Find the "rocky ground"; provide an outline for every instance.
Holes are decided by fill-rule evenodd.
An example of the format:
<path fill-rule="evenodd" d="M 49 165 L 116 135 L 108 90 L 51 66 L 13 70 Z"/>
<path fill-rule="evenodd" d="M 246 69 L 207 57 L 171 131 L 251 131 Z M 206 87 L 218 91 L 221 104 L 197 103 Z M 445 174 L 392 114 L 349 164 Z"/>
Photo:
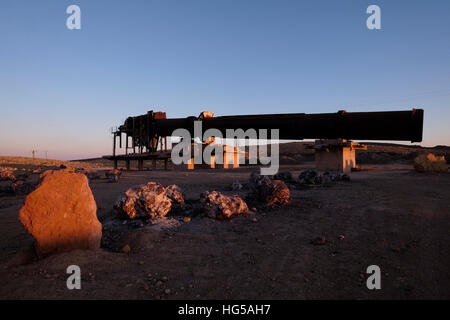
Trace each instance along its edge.
<path fill-rule="evenodd" d="M 165 186 L 176 184 L 184 191 L 186 203 L 196 203 L 205 190 L 216 190 L 226 195 L 237 194 L 245 198 L 248 192 L 244 189 L 233 191 L 230 186 L 236 181 L 247 182 L 254 168 L 245 167 L 231 170 L 164 170 L 123 172 L 117 183 L 111 183 L 106 178 L 89 181 L 98 209 L 97 215 L 103 226 L 102 248 L 96 251 L 80 250 L 53 255 L 37 261 L 30 248 L 33 242 L 18 220 L 18 213 L 24 199 L 23 195 L 4 194 L 0 199 L 0 298 L 5 299 L 324 299 L 399 299 L 450 298 L 450 187 L 450 174 L 423 174 L 413 171 L 411 164 L 385 164 L 381 165 L 362 165 L 363 171 L 351 173 L 351 181 L 334 181 L 325 185 L 289 185 L 291 200 L 286 204 L 269 207 L 253 200 L 248 201 L 250 212 L 228 220 L 212 219 L 195 210 L 187 212 L 176 210 L 152 224 L 144 220 L 120 220 L 113 207 L 128 188 L 154 180 Z M 382 290 L 371 291 L 366 288 L 366 267 L 374 264 L 380 266 L 382 274 Z M 80 266 L 82 273 L 82 290 L 68 290 L 66 268 L 74 264 Z M 304 170 L 313 166 L 311 162 L 283 165 L 282 170 L 291 172 L 295 178 Z M 28 178 L 37 180 L 37 173 Z"/>

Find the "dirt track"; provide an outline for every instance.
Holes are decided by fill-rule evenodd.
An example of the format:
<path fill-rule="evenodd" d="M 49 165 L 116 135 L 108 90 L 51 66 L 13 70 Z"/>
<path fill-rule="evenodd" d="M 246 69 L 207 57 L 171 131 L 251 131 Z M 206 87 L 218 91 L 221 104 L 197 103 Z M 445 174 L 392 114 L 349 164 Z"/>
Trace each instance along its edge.
<path fill-rule="evenodd" d="M 352 182 L 337 182 L 325 187 L 291 190 L 292 202 L 287 206 L 271 209 L 259 209 L 256 213 L 226 221 L 217 221 L 199 216 L 175 229 L 161 231 L 148 225 L 141 226 L 124 225 L 117 234 L 104 230 L 104 248 L 99 252 L 77 251 L 56 255 L 25 265 L 17 265 L 24 253 L 19 253 L 32 243 L 31 237 L 26 234 L 17 218 L 22 198 L 14 197 L 0 197 L 0 299 L 7 299 L 85 299 L 342 299 L 391 299 L 450 298 L 450 174 L 435 175 L 419 174 L 411 171 L 409 166 L 372 166 L 373 170 L 352 173 Z M 192 172 L 167 171 L 125 172 L 118 184 L 108 183 L 104 180 L 95 180 L 90 183 L 98 206 L 98 217 L 107 227 L 115 215 L 112 206 L 119 195 L 130 186 L 155 180 L 165 185 L 175 183 L 182 187 L 188 200 L 196 200 L 202 191 L 215 189 L 223 192 L 234 180 L 247 181 L 251 168 L 241 168 L 234 170 L 199 170 Z M 382 273 L 382 290 L 369 291 L 365 285 L 366 267 L 373 264 L 380 265 Z M 82 272 L 82 290 L 68 290 L 66 286 L 66 267 L 72 264 L 80 265 Z M 319 246 L 313 245 L 309 241 L 318 236 L 326 236 L 327 244 Z M 305 167 L 297 165 L 283 168 L 297 174 Z M 131 248 L 131 254 L 121 253 L 119 249 L 127 243 Z"/>

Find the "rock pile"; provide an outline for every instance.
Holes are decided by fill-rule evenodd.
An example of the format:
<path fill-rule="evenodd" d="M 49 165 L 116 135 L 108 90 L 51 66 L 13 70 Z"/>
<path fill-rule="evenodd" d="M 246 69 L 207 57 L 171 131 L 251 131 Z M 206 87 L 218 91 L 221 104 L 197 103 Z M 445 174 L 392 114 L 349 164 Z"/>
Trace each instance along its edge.
<path fill-rule="evenodd" d="M 208 217 L 216 219 L 227 219 L 231 217 L 236 215 L 245 214 L 249 212 L 247 205 L 243 199 L 236 195 L 230 196 L 223 195 L 222 193 L 215 191 L 207 191 L 202 193 L 200 197 L 200 201 L 203 210 Z"/>
<path fill-rule="evenodd" d="M 41 181 L 37 188 L 25 198 L 25 202 L 19 213 L 19 218 L 27 231 L 35 238 L 38 250 L 42 255 L 75 249 L 99 249 L 102 233 L 102 226 L 97 218 L 97 207 L 86 177 L 80 174 L 57 171 L 47 171 L 41 176 Z"/>
<path fill-rule="evenodd" d="M 322 174 L 312 169 L 303 170 L 299 175 L 298 179 L 300 184 L 309 185 L 320 185 L 329 183 L 332 181 L 350 181 L 350 176 L 346 174 L 341 173 L 332 171 L 327 171 Z"/>

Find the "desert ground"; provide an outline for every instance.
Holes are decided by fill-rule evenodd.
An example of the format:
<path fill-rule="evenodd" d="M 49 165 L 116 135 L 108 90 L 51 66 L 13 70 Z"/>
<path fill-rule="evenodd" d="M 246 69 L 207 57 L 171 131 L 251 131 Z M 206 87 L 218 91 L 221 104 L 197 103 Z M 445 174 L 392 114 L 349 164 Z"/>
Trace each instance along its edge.
<path fill-rule="evenodd" d="M 196 202 L 203 191 L 216 190 L 230 195 L 236 193 L 246 198 L 246 190 L 231 191 L 230 186 L 234 181 L 246 182 L 257 167 L 249 166 L 233 169 L 198 169 L 190 171 L 172 166 L 168 170 L 124 171 L 118 183 L 110 183 L 105 179 L 90 180 L 89 184 L 98 207 L 97 215 L 103 226 L 102 248 L 96 251 L 78 250 L 53 255 L 39 259 L 32 251 L 33 239 L 22 226 L 17 216 L 26 195 L 0 195 L 0 299 L 450 299 L 450 174 L 417 173 L 412 167 L 411 158 L 422 150 L 406 147 L 372 145 L 366 153 L 357 155 L 361 170 L 351 173 L 351 181 L 336 181 L 325 185 L 313 186 L 290 185 L 291 199 L 287 205 L 271 207 L 250 201 L 251 213 L 222 221 L 209 218 L 198 212 L 171 211 L 163 221 L 152 223 L 144 220 L 128 221 L 119 218 L 113 207 L 117 200 L 128 188 L 151 181 L 156 181 L 164 185 L 177 184 L 183 191 L 187 202 Z M 290 171 L 296 178 L 302 170 L 315 167 L 310 151 L 299 152 L 299 145 L 291 144 L 282 149 L 282 163 L 280 171 Z M 366 267 L 377 264 L 381 269 L 381 290 L 369 290 L 366 286 Z M 81 267 L 82 290 L 68 290 L 66 268 L 74 264 Z M 102 172 L 112 165 L 103 161 L 80 161 L 75 166 L 95 167 Z M 42 166 L 42 162 L 30 164 L 23 160 L 14 167 Z M 3 157 L 0 166 L 12 166 L 14 162 Z M 321 246 L 311 240 L 321 236 L 327 240 Z M 39 173 L 29 176 L 29 181 L 37 181 Z M 126 253 L 122 250 L 127 244 L 131 250 Z M 437 148 L 438 153 L 449 149 Z M 185 223 L 184 216 L 192 219 Z M 51 164 L 58 167 L 59 161 Z"/>

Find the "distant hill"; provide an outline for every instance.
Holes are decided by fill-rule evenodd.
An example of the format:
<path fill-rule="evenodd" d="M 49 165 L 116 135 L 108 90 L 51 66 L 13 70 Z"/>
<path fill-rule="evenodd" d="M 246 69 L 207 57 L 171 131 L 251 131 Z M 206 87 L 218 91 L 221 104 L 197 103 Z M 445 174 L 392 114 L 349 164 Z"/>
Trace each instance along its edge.
<path fill-rule="evenodd" d="M 0 167 L 6 168 L 10 168 L 11 170 L 24 171 L 36 169 L 40 167 L 43 167 L 47 169 L 57 168 L 62 165 L 75 168 L 79 167 L 86 168 L 107 168 L 112 166 L 112 162 L 102 159 L 95 161 L 94 160 L 88 161 L 81 160 L 77 161 L 65 161 L 50 159 L 34 158 L 24 157 L 4 156 L 0 156 Z"/>

